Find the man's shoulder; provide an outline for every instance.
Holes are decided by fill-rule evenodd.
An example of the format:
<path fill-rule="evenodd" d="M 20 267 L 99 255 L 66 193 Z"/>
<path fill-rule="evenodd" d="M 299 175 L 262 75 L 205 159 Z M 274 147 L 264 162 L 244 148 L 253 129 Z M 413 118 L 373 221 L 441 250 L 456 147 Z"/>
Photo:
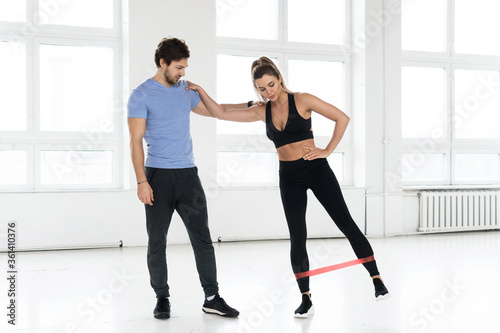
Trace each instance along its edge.
<path fill-rule="evenodd" d="M 156 92 L 154 91 L 165 93 L 163 92 L 185 91 L 187 90 L 185 89 L 188 85 L 186 81 L 182 80 L 180 80 L 175 84 L 166 90 L 154 81 L 155 80 L 150 78 L 145 81 L 135 88 L 134 91 L 139 91 L 143 93 L 154 92 Z"/>
<path fill-rule="evenodd" d="M 137 91 L 144 93 L 145 93 L 150 90 L 155 88 L 151 81 L 153 79 L 148 79 L 146 80 L 135 88 L 132 90 Z"/>
<path fill-rule="evenodd" d="M 183 92 L 187 91 L 185 89 L 188 85 L 186 81 L 182 80 L 179 80 L 178 82 L 170 87 L 170 91 L 179 91 Z"/>

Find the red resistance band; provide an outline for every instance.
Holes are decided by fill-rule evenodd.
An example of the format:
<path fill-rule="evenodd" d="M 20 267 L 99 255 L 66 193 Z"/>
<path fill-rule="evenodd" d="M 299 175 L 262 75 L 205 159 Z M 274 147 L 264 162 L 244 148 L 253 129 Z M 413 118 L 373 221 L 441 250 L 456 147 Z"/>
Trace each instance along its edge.
<path fill-rule="evenodd" d="M 358 259 L 338 264 L 321 268 L 295 274 L 296 279 L 304 278 L 305 277 L 312 276 L 332 271 L 348 267 L 359 264 L 370 262 L 375 260 L 374 256 L 372 255 L 373 256 Z"/>

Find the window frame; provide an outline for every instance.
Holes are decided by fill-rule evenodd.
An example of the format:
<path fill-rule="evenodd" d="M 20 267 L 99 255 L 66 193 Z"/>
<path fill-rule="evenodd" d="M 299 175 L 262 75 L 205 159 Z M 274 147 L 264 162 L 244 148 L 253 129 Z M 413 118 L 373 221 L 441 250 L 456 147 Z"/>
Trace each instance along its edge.
<path fill-rule="evenodd" d="M 430 186 L 460 187 L 464 185 L 500 185 L 500 181 L 488 184 L 473 182 L 461 182 L 455 180 L 454 169 L 455 153 L 465 151 L 475 151 L 496 152 L 500 151 L 500 139 L 457 139 L 455 135 L 455 87 L 454 74 L 456 69 L 485 70 L 500 71 L 500 56 L 465 54 L 455 52 L 455 0 L 447 0 L 447 13 L 446 50 L 443 52 L 428 52 L 420 51 L 402 50 L 402 67 L 409 66 L 432 67 L 437 67 L 446 68 L 446 112 L 447 116 L 446 123 L 447 128 L 445 140 L 434 140 L 436 143 L 436 151 L 448 151 L 449 158 L 448 175 L 449 183 L 445 183 L 413 182 L 403 181 L 403 188 L 412 189 L 413 185 Z M 403 145 L 402 154 L 408 154 L 414 152 L 420 142 L 433 138 L 418 138 L 416 139 L 403 139 Z"/>
<path fill-rule="evenodd" d="M 277 59 L 277 64 L 286 80 L 288 76 L 288 60 L 306 60 L 343 62 L 344 74 L 343 80 L 344 84 L 344 112 L 349 115 L 351 108 L 351 70 L 351 55 L 344 51 L 350 40 L 351 12 L 351 0 L 344 0 L 344 15 L 345 19 L 344 26 L 344 45 L 338 45 L 294 42 L 288 41 L 288 0 L 278 0 L 278 31 L 277 40 L 273 41 L 254 39 L 223 37 L 216 36 L 216 54 L 235 56 L 253 56 L 258 57 L 264 55 Z M 256 152 L 275 152 L 274 144 L 265 137 L 265 128 L 263 123 L 264 138 L 260 135 L 217 134 L 217 152 L 255 151 L 255 146 L 242 144 L 241 141 L 248 137 L 247 142 L 254 142 L 258 140 L 260 144 L 265 140 L 268 144 L 261 144 Z M 341 142 L 334 152 L 343 154 L 343 180 L 339 183 L 344 186 L 352 186 L 352 131 L 348 128 Z M 278 182 L 272 183 L 262 183 L 226 185 L 222 187 L 267 188 L 275 188 L 279 186 Z M 320 147 L 324 147 L 330 140 L 331 136 L 315 136 L 315 142 Z M 223 184 L 217 184 L 220 188 Z"/>
<path fill-rule="evenodd" d="M 20 147 L 28 153 L 27 182 L 24 186 L 0 186 L 0 191 L 19 190 L 29 192 L 51 190 L 63 191 L 82 190 L 118 189 L 123 187 L 123 138 L 124 124 L 122 115 L 125 109 L 123 98 L 123 82 L 122 71 L 124 60 L 122 52 L 123 43 L 122 28 L 122 0 L 113 0 L 113 28 L 86 27 L 62 25 L 41 24 L 39 20 L 39 0 L 26 0 L 26 22 L 0 22 L 0 41 L 11 42 L 23 42 L 26 46 L 26 82 L 27 96 L 26 115 L 27 119 L 25 131 L 1 131 L 0 149 L 4 150 L 10 147 Z M 112 114 L 114 127 L 112 132 L 99 132 L 101 140 L 89 149 L 76 149 L 82 146 L 82 142 L 91 141 L 86 135 L 91 135 L 95 130 L 74 132 L 64 131 L 40 131 L 40 80 L 39 49 L 42 44 L 69 46 L 105 47 L 111 49 L 113 53 L 113 110 Z M 40 152 L 48 147 L 54 150 L 85 150 L 90 151 L 113 150 L 113 184 L 100 184 L 53 186 L 41 185 Z"/>

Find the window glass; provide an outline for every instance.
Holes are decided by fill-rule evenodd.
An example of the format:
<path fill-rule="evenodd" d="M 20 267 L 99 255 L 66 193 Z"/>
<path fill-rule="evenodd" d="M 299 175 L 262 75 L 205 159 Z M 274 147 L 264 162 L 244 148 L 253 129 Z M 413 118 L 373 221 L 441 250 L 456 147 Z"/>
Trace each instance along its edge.
<path fill-rule="evenodd" d="M 21 131 L 26 130 L 27 110 L 26 99 L 27 101 L 26 62 L 26 47 L 24 43 L 6 42 L 0 42 L 0 55 L 2 60 L 0 62 L 0 131 Z"/>
<path fill-rule="evenodd" d="M 4 185 L 23 185 L 27 183 L 27 155 L 26 151 L 10 150 L 5 151 L 0 151 L 0 186 Z"/>
<path fill-rule="evenodd" d="M 89 184 L 99 184 L 106 183 L 108 184 L 113 182 L 113 151 L 41 151 L 41 166 L 40 170 L 41 174 L 41 183 L 44 185 L 69 185 L 78 184 L 82 185 Z"/>
<path fill-rule="evenodd" d="M 500 154 L 485 154 L 459 153 L 455 155 L 455 181 L 476 182 L 496 182 L 500 181 Z"/>
<path fill-rule="evenodd" d="M 462 139 L 496 139 L 500 138 L 500 91 L 499 87 L 500 79 L 499 71 L 471 70 L 455 70 L 455 98 L 454 102 L 455 124 L 455 137 Z"/>
<path fill-rule="evenodd" d="M 22 0 L 0 0 L 0 21 L 15 22 L 26 22 L 26 1 Z"/>
<path fill-rule="evenodd" d="M 446 131 L 445 86 L 445 72 L 443 68 L 403 67 L 402 70 L 402 134 L 403 138 L 433 138 L 442 137 Z"/>
<path fill-rule="evenodd" d="M 431 153 L 427 154 L 421 153 L 402 154 L 402 178 L 403 182 L 441 182 L 446 180 L 445 167 L 445 154 L 435 154 Z"/>
<path fill-rule="evenodd" d="M 344 86 L 343 63 L 339 62 L 323 61 L 295 60 L 289 60 L 288 65 L 288 79 L 287 84 L 288 88 L 294 92 L 304 92 L 312 94 L 321 99 L 335 106 L 341 110 L 347 113 L 344 107 Z M 333 132 L 334 122 L 315 112 L 312 113 L 312 123 L 314 134 L 320 136 L 331 136 Z"/>
<path fill-rule="evenodd" d="M 237 56 L 227 55 L 217 55 L 217 101 L 221 104 L 244 103 L 250 100 L 259 100 L 253 87 L 251 76 L 251 63 L 260 57 Z M 220 134 L 265 134 L 265 127 L 262 121 L 246 123 L 240 123 L 229 121 L 217 120 L 217 132 Z M 275 61 L 278 59 L 271 59 Z"/>
<path fill-rule="evenodd" d="M 402 28 L 402 49 L 407 50 L 439 52 L 444 52 L 446 46 L 447 8 L 447 0 L 402 0 L 401 20 Z"/>
<path fill-rule="evenodd" d="M 277 40 L 278 4 L 278 0 L 241 0 L 237 1 L 231 0 L 216 0 L 216 35 L 222 37 L 230 37 L 254 39 Z"/>
<path fill-rule="evenodd" d="M 299 0 L 288 0 L 288 40 L 296 42 L 331 44 L 342 44 L 344 37 L 344 19 L 345 15 L 344 6 L 344 0 L 311 0 L 307 1 Z"/>
<path fill-rule="evenodd" d="M 455 0 L 455 52 L 459 53 L 491 55 L 500 55 L 500 21 L 497 14 L 500 13 L 500 1 L 494 0 Z"/>
<path fill-rule="evenodd" d="M 55 45 L 40 45 L 40 126 L 42 131 L 67 131 L 71 132 L 99 130 L 103 132 L 111 132 L 113 128 L 113 100 L 114 96 L 113 79 L 113 49 L 102 47 L 69 46 Z"/>
<path fill-rule="evenodd" d="M 112 28 L 114 23 L 113 10 L 113 0 L 77 0 L 65 1 L 43 0 L 39 0 L 39 20 L 41 24 L 65 25 L 87 27 L 108 28 Z"/>

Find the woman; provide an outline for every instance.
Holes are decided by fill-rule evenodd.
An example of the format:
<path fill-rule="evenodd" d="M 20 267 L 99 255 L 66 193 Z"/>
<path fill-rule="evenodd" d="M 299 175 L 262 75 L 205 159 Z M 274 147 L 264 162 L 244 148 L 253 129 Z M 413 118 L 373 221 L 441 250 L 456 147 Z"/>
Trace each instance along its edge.
<path fill-rule="evenodd" d="M 220 106 L 200 87 L 191 83 L 188 88 L 197 91 L 208 110 L 219 119 L 243 122 L 262 121 L 266 123 L 266 135 L 274 142 L 279 159 L 280 192 L 291 239 L 291 262 L 294 273 L 309 271 L 309 264 L 306 246 L 307 233 L 305 217 L 306 213 L 307 189 L 311 189 L 317 198 L 349 241 L 358 258 L 373 256 L 373 251 L 368 241 L 352 219 L 344 200 L 337 180 L 326 159 L 335 149 L 343 136 L 350 118 L 337 108 L 312 95 L 305 93 L 293 93 L 287 89 L 281 73 L 274 63 L 268 57 L 262 57 L 252 63 L 252 77 L 255 90 L 266 103 L 227 105 Z M 326 148 L 322 149 L 315 146 L 311 124 L 311 116 L 312 110 L 328 118 L 336 123 L 332 137 Z M 307 317 L 314 312 L 309 287 L 309 276 L 297 280 L 302 296 L 302 302 L 295 312 L 295 317 Z M 377 300 L 390 296 L 379 274 L 375 261 L 363 263 L 373 280 Z"/>

